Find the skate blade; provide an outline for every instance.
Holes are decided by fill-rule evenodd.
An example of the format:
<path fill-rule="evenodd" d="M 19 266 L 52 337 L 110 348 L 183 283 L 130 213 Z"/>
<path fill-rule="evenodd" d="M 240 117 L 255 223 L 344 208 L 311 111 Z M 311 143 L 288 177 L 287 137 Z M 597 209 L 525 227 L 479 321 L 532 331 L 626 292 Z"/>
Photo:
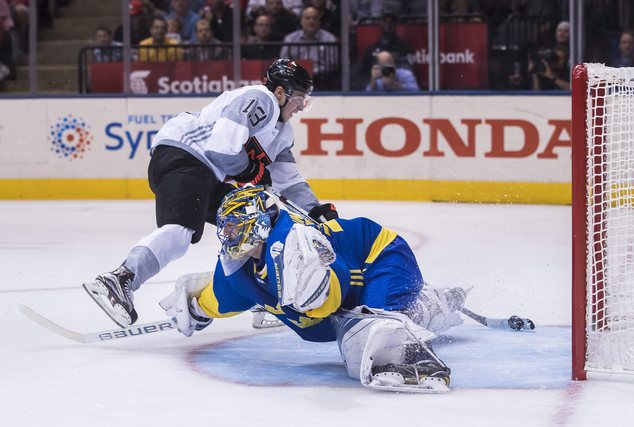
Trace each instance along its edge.
<path fill-rule="evenodd" d="M 267 317 L 267 312 L 263 311 L 252 311 L 253 315 L 252 322 L 252 327 L 256 329 L 263 329 L 277 327 L 285 325 L 279 319 L 275 318 L 271 319 Z"/>
<path fill-rule="evenodd" d="M 105 295 L 100 287 L 105 289 L 102 285 L 101 287 L 91 286 L 92 284 L 84 283 L 82 286 L 91 298 L 104 312 L 115 323 L 122 328 L 126 328 L 132 325 L 131 319 L 129 315 L 120 304 L 111 305 L 109 300 L 107 297 L 107 289 Z"/>
<path fill-rule="evenodd" d="M 441 378 L 426 377 L 421 380 L 419 384 L 405 384 L 403 377 L 399 373 L 387 372 L 378 374 L 373 376 L 373 380 L 368 384 L 363 384 L 368 388 L 379 391 L 426 394 L 435 394 L 448 393 L 450 390 L 445 380 Z"/>

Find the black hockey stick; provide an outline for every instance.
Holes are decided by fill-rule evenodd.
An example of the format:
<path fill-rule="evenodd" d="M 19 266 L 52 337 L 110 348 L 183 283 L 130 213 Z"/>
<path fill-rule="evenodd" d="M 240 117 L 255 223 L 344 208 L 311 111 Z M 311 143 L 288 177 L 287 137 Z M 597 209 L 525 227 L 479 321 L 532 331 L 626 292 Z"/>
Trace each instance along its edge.
<path fill-rule="evenodd" d="M 153 322 L 131 326 L 127 328 L 111 329 L 88 333 L 81 333 L 67 329 L 46 318 L 25 305 L 17 305 L 20 311 L 31 320 L 49 331 L 79 343 L 85 344 L 116 340 L 121 338 L 132 337 L 170 330 L 176 330 L 176 324 L 170 319 L 161 320 Z"/>
<path fill-rule="evenodd" d="M 462 308 L 461 312 L 470 318 L 483 325 L 494 329 L 511 330 L 515 331 L 532 330 L 536 329 L 533 321 L 527 318 L 520 318 L 519 316 L 513 315 L 506 319 L 498 319 L 490 318 L 477 314 L 466 308 Z"/>

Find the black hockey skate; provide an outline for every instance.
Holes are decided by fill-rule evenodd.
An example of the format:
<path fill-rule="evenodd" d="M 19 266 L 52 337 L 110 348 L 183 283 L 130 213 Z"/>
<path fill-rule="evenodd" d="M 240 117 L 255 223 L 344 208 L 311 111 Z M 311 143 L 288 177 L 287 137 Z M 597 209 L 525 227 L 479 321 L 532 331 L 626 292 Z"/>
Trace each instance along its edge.
<path fill-rule="evenodd" d="M 134 273 L 124 266 L 121 266 L 115 270 L 98 276 L 93 283 L 84 283 L 83 287 L 90 296 L 114 322 L 122 328 L 126 328 L 132 324 L 137 320 L 138 316 L 133 304 L 133 297 L 131 287 L 132 282 L 134 278 Z"/>
<path fill-rule="evenodd" d="M 411 344 L 406 346 L 403 364 L 389 363 L 372 367 L 373 383 L 380 389 L 389 389 L 393 391 L 414 392 L 443 393 L 449 391 L 450 375 L 450 369 L 439 359 L 433 353 L 431 349 L 419 344 Z"/>

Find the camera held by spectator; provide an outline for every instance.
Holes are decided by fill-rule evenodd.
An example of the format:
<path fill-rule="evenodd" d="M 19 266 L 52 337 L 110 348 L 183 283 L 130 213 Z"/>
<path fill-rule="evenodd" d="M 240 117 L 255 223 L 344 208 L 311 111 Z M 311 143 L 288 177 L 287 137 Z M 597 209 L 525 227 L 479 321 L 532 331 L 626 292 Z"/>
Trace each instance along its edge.
<path fill-rule="evenodd" d="M 570 24 L 566 21 L 561 21 L 557 26 L 554 45 L 548 47 L 544 47 L 528 55 L 528 72 L 531 82 L 531 88 L 534 90 L 570 90 L 569 51 L 569 36 Z"/>
<path fill-rule="evenodd" d="M 372 67 L 370 74 L 370 81 L 366 88 L 366 91 L 417 91 L 419 88 L 415 77 L 411 70 L 397 67 L 393 56 L 390 52 L 382 51 L 375 56 L 375 63 Z"/>
<path fill-rule="evenodd" d="M 531 53 L 529 59 L 534 64 L 533 71 L 536 72 L 541 72 L 545 71 L 546 65 L 543 61 L 547 61 L 546 62 L 549 66 L 559 59 L 559 57 L 555 50 L 550 48 L 543 48 L 538 50 Z"/>
<path fill-rule="evenodd" d="M 394 76 L 396 72 L 396 70 L 395 66 L 391 65 L 384 65 L 380 67 L 382 76 L 387 77 Z"/>

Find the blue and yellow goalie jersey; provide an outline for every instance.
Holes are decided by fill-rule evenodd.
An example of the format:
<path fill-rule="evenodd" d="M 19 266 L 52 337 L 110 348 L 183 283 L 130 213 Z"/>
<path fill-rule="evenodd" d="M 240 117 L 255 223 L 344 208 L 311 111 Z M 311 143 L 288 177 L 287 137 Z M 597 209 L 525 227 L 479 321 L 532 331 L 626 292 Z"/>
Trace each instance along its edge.
<path fill-rule="evenodd" d="M 341 308 L 349 310 L 361 305 L 394 311 L 404 309 L 415 300 L 424 283 L 414 255 L 406 242 L 394 232 L 366 218 L 332 220 L 317 226 L 329 239 L 336 254 L 336 260 L 329 266 L 331 270 L 328 299 L 322 306 L 304 313 L 280 305 L 279 287 L 282 265 L 276 264 L 268 249 L 278 242 L 285 243 L 286 238 L 294 224 L 294 220 L 286 211 L 282 210 L 261 253 L 264 260 L 251 259 L 233 274 L 226 276 L 220 262 L 217 263 L 212 283 L 204 289 L 199 299 L 199 305 L 213 318 L 229 317 L 245 311 L 258 304 L 274 315 L 291 328 L 304 339 L 310 341 L 335 341 L 335 333 L 328 316 Z"/>

